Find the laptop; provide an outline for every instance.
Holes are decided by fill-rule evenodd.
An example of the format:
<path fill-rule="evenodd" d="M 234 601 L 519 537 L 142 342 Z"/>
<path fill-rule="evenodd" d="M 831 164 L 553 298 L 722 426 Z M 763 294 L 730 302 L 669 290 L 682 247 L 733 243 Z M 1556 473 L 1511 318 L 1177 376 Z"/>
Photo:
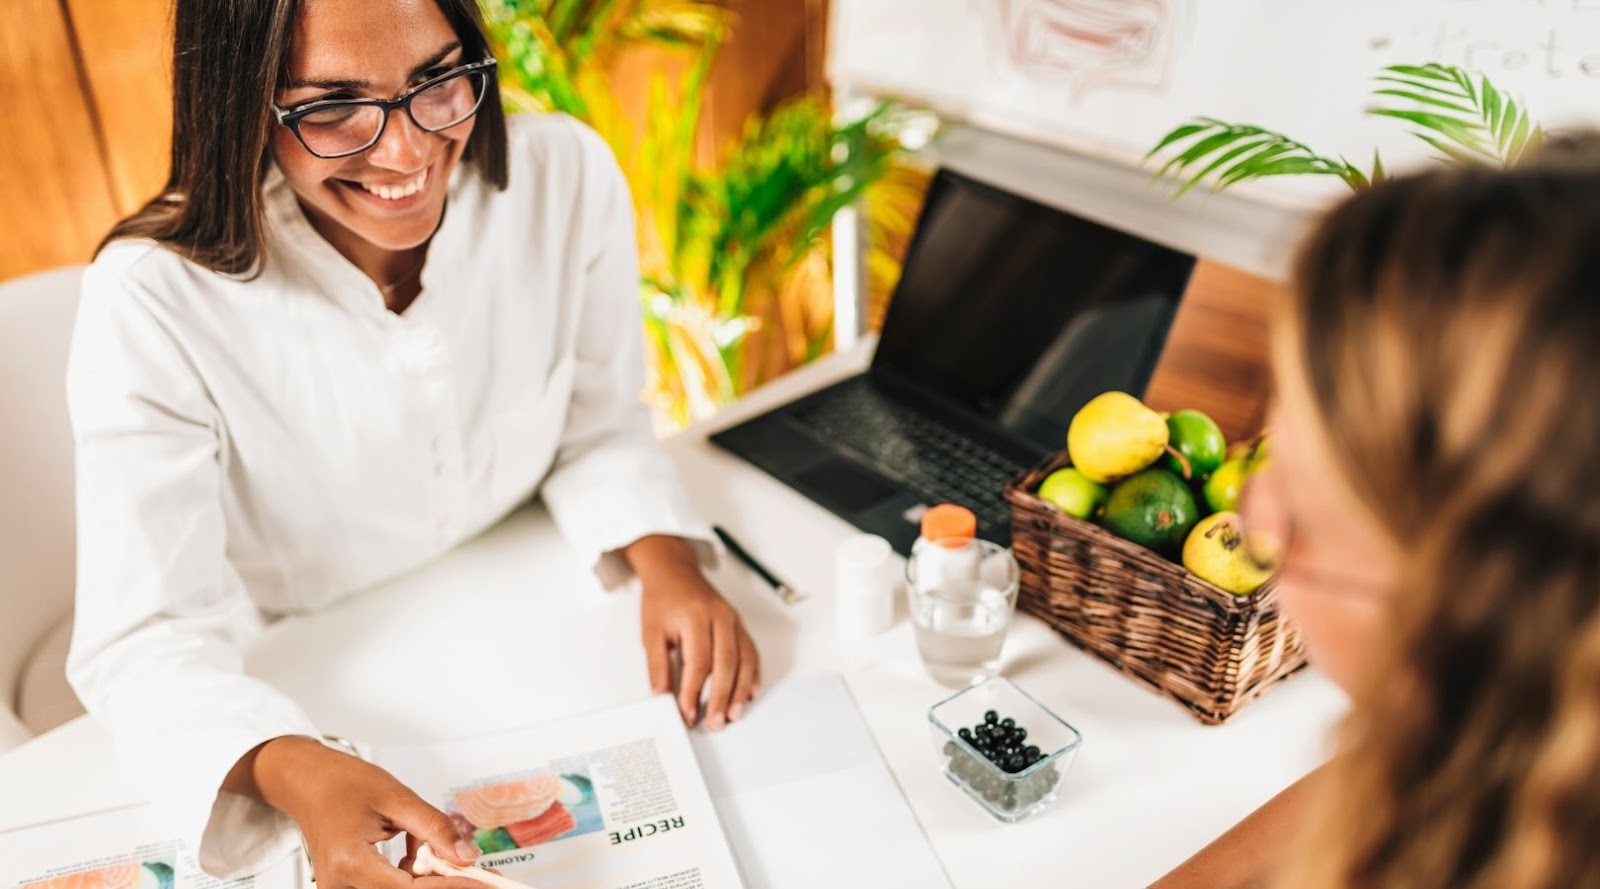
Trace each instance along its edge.
<path fill-rule="evenodd" d="M 979 536 L 1008 546 L 1011 516 L 1001 492 L 1008 481 L 1064 446 L 1067 426 L 1082 404 L 1108 389 L 1143 395 L 1196 261 L 1193 256 L 1023 197 L 944 168 L 932 179 L 869 370 L 711 436 L 716 444 L 750 462 L 864 531 L 884 536 L 902 555 L 909 552 L 926 507 L 947 501 L 964 505 L 977 514 Z"/>

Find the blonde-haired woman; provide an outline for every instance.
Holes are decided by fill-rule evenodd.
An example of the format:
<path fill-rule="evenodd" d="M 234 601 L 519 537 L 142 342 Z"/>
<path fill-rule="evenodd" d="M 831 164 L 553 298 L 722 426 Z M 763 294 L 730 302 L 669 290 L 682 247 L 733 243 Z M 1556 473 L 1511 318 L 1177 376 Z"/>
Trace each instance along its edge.
<path fill-rule="evenodd" d="M 1581 889 L 1600 886 L 1600 396 L 1600 138 L 1569 139 L 1521 168 L 1445 170 L 1389 181 L 1348 201 L 1325 219 L 1301 253 L 1292 305 L 1275 328 L 1274 361 L 1279 390 L 1272 464 L 1251 485 L 1241 512 L 1260 550 L 1283 553 L 1280 591 L 1319 667 L 1350 692 L 1353 704 L 1332 760 L 1156 885 L 1163 887 L 1278 885 L 1295 889 Z"/>

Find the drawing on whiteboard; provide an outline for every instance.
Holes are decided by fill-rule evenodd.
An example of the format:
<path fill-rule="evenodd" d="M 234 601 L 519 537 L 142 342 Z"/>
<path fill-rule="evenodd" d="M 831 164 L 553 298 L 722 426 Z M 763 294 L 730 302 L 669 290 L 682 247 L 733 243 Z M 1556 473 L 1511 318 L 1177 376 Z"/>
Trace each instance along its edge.
<path fill-rule="evenodd" d="M 1172 58 L 1175 26 L 1175 4 L 1182 0 L 1004 0 L 981 4 L 991 32 L 1001 50 L 1002 64 L 1036 83 L 1061 84 L 1076 95 L 1096 85 L 1115 84 L 1159 88 L 1166 80 Z"/>

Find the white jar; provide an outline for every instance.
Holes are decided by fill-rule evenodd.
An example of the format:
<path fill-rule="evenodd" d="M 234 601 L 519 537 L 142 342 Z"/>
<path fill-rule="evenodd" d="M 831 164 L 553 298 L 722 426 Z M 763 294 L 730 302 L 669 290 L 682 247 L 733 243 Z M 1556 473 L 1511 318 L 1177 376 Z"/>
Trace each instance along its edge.
<path fill-rule="evenodd" d="M 835 627 L 841 635 L 857 638 L 879 634 L 887 630 L 894 622 L 895 586 L 891 545 L 882 537 L 869 534 L 859 534 L 842 541 L 835 551 Z"/>

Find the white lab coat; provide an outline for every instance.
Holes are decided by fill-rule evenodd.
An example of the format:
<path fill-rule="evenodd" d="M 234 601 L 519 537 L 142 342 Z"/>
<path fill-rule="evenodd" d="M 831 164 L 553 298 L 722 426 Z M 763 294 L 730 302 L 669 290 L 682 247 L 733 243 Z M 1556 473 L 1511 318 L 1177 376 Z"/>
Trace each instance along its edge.
<path fill-rule="evenodd" d="M 312 610 L 416 568 L 488 527 L 538 490 L 571 546 L 613 587 L 630 576 L 616 550 L 651 532 L 706 540 L 652 434 L 643 395 L 643 348 L 633 216 L 625 182 L 603 140 L 570 118 L 554 115 L 510 119 L 510 188 L 497 192 L 465 164 L 452 176 L 447 211 L 430 248 L 420 297 L 400 316 L 388 311 L 378 288 L 312 229 L 282 177 L 273 170 L 264 188 L 269 246 L 259 276 L 246 280 L 211 273 L 150 242 L 119 242 L 103 251 L 86 273 L 67 377 L 77 453 L 78 591 L 69 676 L 91 714 L 109 729 L 128 768 L 184 835 L 206 870 L 226 878 L 255 871 L 299 841 L 291 821 L 257 802 L 217 790 L 240 756 L 270 737 L 318 732 L 292 700 L 242 670 L 239 645 L 275 616 Z"/>

